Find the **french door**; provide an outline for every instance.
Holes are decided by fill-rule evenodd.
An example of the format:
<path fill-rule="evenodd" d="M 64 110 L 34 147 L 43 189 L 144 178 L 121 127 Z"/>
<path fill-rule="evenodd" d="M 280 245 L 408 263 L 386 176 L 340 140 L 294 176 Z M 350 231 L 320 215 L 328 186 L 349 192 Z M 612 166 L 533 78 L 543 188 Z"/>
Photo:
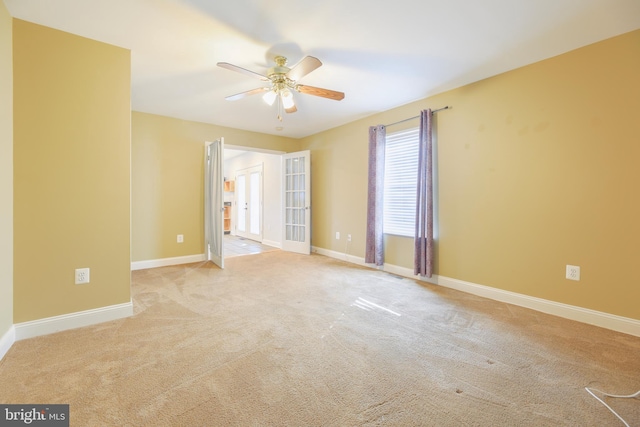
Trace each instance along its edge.
<path fill-rule="evenodd" d="M 310 238 L 311 214 L 310 205 L 311 201 L 310 188 L 310 150 L 300 152 L 290 153 L 283 155 L 283 240 L 282 246 L 283 250 L 305 254 L 310 254 Z"/>
<path fill-rule="evenodd" d="M 237 215 L 236 220 L 236 235 L 256 241 L 262 242 L 263 238 L 263 230 L 262 223 L 263 214 L 262 210 L 263 204 L 263 164 L 252 167 L 236 172 L 235 184 L 236 210 Z"/>

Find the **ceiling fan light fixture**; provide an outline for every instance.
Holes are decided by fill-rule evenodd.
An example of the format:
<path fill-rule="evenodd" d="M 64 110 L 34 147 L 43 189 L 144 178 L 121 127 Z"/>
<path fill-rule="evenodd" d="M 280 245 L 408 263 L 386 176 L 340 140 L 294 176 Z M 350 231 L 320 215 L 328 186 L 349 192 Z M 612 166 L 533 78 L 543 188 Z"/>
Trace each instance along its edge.
<path fill-rule="evenodd" d="M 277 96 L 276 92 L 272 90 L 270 90 L 263 95 L 263 99 L 267 104 L 271 106 L 274 102 Z"/>
<path fill-rule="evenodd" d="M 294 103 L 293 96 L 290 90 L 286 89 L 285 89 L 279 94 L 281 95 L 283 107 L 286 109 L 291 109 L 294 105 Z"/>

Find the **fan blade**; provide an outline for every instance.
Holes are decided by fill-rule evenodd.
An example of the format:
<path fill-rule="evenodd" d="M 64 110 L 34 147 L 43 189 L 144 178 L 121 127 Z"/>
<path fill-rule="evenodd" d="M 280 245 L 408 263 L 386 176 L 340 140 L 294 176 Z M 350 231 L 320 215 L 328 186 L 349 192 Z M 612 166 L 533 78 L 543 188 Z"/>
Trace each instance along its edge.
<path fill-rule="evenodd" d="M 225 62 L 218 62 L 217 64 L 218 66 L 229 70 L 238 72 L 258 79 L 264 81 L 270 81 L 266 76 L 260 74 L 238 66 Z"/>
<path fill-rule="evenodd" d="M 295 113 L 297 110 L 296 106 L 294 104 L 291 108 L 285 109 L 285 112 L 288 113 Z"/>
<path fill-rule="evenodd" d="M 244 97 L 255 94 L 267 91 L 271 90 L 270 89 L 269 87 L 260 87 L 262 88 L 258 88 L 232 95 L 225 98 L 227 100 L 232 101 L 244 98 Z"/>
<path fill-rule="evenodd" d="M 341 92 L 334 91 L 326 89 L 298 84 L 295 89 L 299 92 L 306 94 L 322 97 L 338 101 L 344 99 L 345 94 Z"/>
<path fill-rule="evenodd" d="M 296 81 L 300 79 L 321 66 L 322 62 L 316 58 L 311 56 L 307 56 L 291 68 L 287 75 L 289 79 Z"/>

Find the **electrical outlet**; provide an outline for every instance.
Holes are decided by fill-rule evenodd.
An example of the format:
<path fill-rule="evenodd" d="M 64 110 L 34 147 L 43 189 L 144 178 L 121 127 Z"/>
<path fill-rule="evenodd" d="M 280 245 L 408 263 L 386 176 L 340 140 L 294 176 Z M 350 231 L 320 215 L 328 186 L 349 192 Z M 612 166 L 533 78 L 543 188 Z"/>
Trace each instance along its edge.
<path fill-rule="evenodd" d="M 577 281 L 581 280 L 580 279 L 580 266 L 566 265 L 566 279 Z"/>
<path fill-rule="evenodd" d="M 351 234 L 348 234 L 347 237 L 347 241 L 350 242 L 351 242 Z"/>
<path fill-rule="evenodd" d="M 335 234 L 336 241 L 337 240 L 341 239 L 340 238 L 340 233 L 338 230 Z"/>
<path fill-rule="evenodd" d="M 184 236 L 182 234 L 178 234 L 180 235 L 177 235 L 177 243 L 183 243 L 184 241 Z"/>
<path fill-rule="evenodd" d="M 88 268 L 83 268 L 79 269 L 75 269 L 75 284 L 86 284 L 90 282 L 90 269 Z"/>

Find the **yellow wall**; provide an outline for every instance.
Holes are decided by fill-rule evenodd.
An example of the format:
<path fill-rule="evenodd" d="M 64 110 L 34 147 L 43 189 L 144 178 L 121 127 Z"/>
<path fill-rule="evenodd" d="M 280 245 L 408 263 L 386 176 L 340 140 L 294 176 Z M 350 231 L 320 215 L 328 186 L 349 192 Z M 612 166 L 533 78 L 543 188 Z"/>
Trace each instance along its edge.
<path fill-rule="evenodd" d="M 313 245 L 344 253 L 345 242 L 334 240 L 335 230 L 354 235 L 348 252 L 363 258 L 366 210 L 367 130 L 369 125 L 386 124 L 417 115 L 420 109 L 452 105 L 453 110 L 437 113 L 437 227 L 436 274 L 640 320 L 640 271 L 635 267 L 640 253 L 640 200 L 636 195 L 640 175 L 640 36 L 639 30 L 466 86 L 304 139 L 301 149 L 312 149 Z M 387 263 L 412 267 L 411 239 L 388 238 Z M 565 280 L 565 264 L 581 266 L 582 279 L 578 282 Z M 398 129 L 389 126 L 388 133 Z"/>
<path fill-rule="evenodd" d="M 263 134 L 138 112 L 132 112 L 132 261 L 152 260 L 200 254 L 204 253 L 203 207 L 204 155 L 204 141 L 212 141 L 223 136 L 227 145 L 241 146 L 290 152 L 300 149 L 298 140 Z M 184 234 L 184 243 L 177 243 L 177 234 Z"/>
<path fill-rule="evenodd" d="M 13 20 L 14 73 L 14 323 L 123 303 L 130 302 L 130 54 L 127 50 L 19 20 Z M 91 268 L 91 284 L 74 285 L 74 269 Z"/>
<path fill-rule="evenodd" d="M 0 339 L 10 329 L 13 323 L 13 85 L 12 62 L 12 20 L 3 2 L 0 2 L 0 237 L 0 290 Z"/>

